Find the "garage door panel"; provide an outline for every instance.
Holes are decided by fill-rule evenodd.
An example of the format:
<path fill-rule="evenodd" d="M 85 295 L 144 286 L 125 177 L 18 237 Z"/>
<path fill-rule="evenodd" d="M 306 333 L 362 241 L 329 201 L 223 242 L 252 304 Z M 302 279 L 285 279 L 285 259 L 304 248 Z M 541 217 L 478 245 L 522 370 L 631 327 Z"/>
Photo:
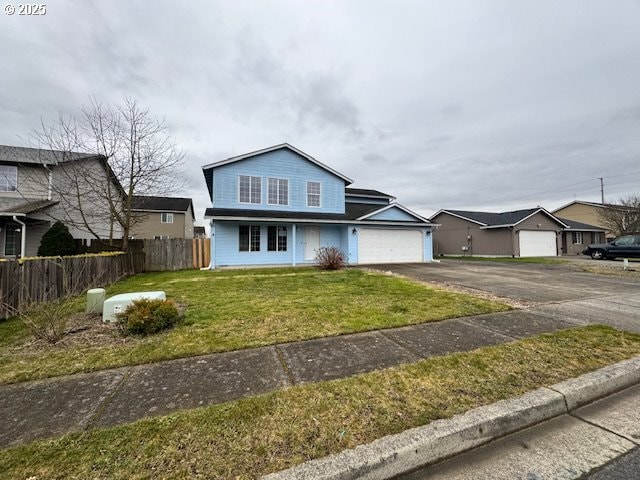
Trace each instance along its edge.
<path fill-rule="evenodd" d="M 386 229 L 362 228 L 359 233 L 358 242 L 358 263 L 389 263 L 422 262 L 424 257 L 423 246 L 423 235 L 420 230 L 410 229 Z"/>
<path fill-rule="evenodd" d="M 523 230 L 519 232 L 519 237 L 520 257 L 532 257 L 557 256 L 557 244 L 556 233 L 553 231 L 531 231 Z"/>

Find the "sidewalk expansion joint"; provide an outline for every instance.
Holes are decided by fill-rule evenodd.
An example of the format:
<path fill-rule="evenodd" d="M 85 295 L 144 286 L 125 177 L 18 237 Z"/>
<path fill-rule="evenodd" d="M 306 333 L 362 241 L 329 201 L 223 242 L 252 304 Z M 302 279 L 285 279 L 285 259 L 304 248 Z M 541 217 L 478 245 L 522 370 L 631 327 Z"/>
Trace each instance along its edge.
<path fill-rule="evenodd" d="M 416 360 L 420 360 L 425 359 L 430 357 L 422 354 L 400 341 L 395 339 L 390 336 L 383 330 L 379 330 L 376 332 L 386 339 L 390 341 L 416 358 Z"/>
<path fill-rule="evenodd" d="M 459 318 L 458 321 L 472 327 L 487 331 L 507 338 L 513 341 L 520 340 L 520 338 L 509 335 L 503 332 L 498 331 L 498 329 L 494 329 L 486 326 L 477 324 L 470 320 L 466 319 Z"/>
<path fill-rule="evenodd" d="M 93 415 L 89 419 L 83 430 L 85 432 L 93 428 L 96 422 L 101 418 L 105 411 L 112 402 L 113 399 L 118 392 L 129 379 L 133 373 L 134 367 L 129 367 L 120 380 L 113 388 L 110 392 L 108 392 L 104 399 L 97 407 Z"/>
<path fill-rule="evenodd" d="M 278 360 L 283 371 L 284 372 L 288 382 L 292 385 L 296 385 L 296 382 L 292 372 L 287 362 L 284 354 L 281 349 L 279 345 L 274 345 L 274 347 Z"/>
<path fill-rule="evenodd" d="M 584 418 L 578 415 L 573 412 L 568 412 L 568 415 L 576 419 L 599 429 L 605 431 L 614 435 L 620 438 L 631 442 L 636 445 L 640 445 L 640 441 L 637 439 L 628 437 L 606 427 Z"/>

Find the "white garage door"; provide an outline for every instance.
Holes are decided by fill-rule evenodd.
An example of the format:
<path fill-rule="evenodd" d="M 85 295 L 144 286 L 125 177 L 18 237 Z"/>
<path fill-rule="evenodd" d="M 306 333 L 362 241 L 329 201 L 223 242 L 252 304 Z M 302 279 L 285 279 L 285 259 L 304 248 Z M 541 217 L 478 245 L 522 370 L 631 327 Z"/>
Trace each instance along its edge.
<path fill-rule="evenodd" d="M 524 230 L 519 232 L 520 257 L 556 256 L 557 252 L 556 233 L 547 231 L 526 231 Z"/>
<path fill-rule="evenodd" d="M 358 243 L 358 264 L 386 263 L 423 262 L 423 234 L 420 230 L 410 229 L 385 229 L 363 228 L 359 230 Z"/>

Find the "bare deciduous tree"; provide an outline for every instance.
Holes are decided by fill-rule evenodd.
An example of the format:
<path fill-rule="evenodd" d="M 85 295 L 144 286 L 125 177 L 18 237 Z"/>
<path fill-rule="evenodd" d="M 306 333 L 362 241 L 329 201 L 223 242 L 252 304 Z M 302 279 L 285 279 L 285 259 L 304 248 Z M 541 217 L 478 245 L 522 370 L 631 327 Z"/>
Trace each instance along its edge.
<path fill-rule="evenodd" d="M 607 227 L 616 235 L 622 235 L 640 232 L 640 195 L 632 195 L 622 199 L 617 204 L 611 205 L 607 208 L 600 209 L 598 214 L 603 226 Z"/>
<path fill-rule="evenodd" d="M 137 195 L 167 195 L 182 188 L 180 172 L 184 155 L 177 147 L 164 120 L 153 116 L 148 109 L 141 108 L 135 99 L 126 98 L 120 106 L 105 106 L 92 99 L 90 105 L 82 108 L 79 116 L 60 114 L 57 120 L 49 124 L 43 121 L 41 129 L 33 134 L 39 148 L 47 149 L 57 156 L 55 169 L 46 180 L 51 197 L 59 202 L 50 217 L 88 233 L 97 239 L 110 240 L 121 235 L 123 239 L 122 249 L 127 251 L 130 228 L 143 219 L 143 214 L 134 213 L 132 206 L 133 197 Z M 35 175 L 44 183 L 44 177 Z"/>

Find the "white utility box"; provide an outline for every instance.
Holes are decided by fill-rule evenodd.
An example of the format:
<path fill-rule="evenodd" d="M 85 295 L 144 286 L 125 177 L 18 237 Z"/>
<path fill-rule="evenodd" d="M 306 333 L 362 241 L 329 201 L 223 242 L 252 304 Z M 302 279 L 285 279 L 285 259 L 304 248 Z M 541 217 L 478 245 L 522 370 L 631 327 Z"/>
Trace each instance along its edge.
<path fill-rule="evenodd" d="M 103 313 L 103 306 L 106 296 L 105 289 L 101 288 L 87 290 L 87 294 L 86 313 Z"/>
<path fill-rule="evenodd" d="M 165 300 L 166 296 L 164 291 L 152 291 L 150 292 L 136 292 L 116 295 L 111 297 L 104 301 L 102 318 L 103 322 L 114 322 L 117 320 L 115 316 L 116 314 L 121 313 L 134 301 L 144 298 L 149 299 L 156 299 Z"/>

